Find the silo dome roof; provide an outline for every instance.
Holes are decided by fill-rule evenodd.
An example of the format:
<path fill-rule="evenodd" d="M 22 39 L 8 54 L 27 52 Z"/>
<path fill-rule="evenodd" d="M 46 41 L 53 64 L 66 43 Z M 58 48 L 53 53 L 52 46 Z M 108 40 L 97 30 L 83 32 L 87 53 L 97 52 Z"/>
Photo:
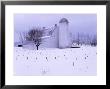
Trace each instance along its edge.
<path fill-rule="evenodd" d="M 66 18 L 62 18 L 59 22 L 60 23 L 65 23 L 63 22 L 69 23 L 67 19 Z"/>

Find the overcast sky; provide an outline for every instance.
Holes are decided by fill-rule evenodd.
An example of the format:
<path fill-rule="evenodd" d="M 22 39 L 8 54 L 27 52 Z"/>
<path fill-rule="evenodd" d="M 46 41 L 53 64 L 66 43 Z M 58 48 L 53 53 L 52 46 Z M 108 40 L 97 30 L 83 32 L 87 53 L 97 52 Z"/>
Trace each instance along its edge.
<path fill-rule="evenodd" d="M 38 27 L 36 26 L 43 27 L 48 27 L 46 28 L 50 27 L 49 28 L 53 26 L 55 25 L 53 24 L 58 24 L 59 27 L 59 20 L 63 18 L 66 18 L 69 22 L 69 31 L 70 29 L 72 33 L 76 33 L 79 32 L 91 34 L 96 34 L 97 30 L 97 15 L 95 14 L 15 14 L 14 17 L 14 28 L 15 32 L 18 31 L 28 30 L 34 27 Z M 16 37 L 15 38 L 16 40 Z"/>

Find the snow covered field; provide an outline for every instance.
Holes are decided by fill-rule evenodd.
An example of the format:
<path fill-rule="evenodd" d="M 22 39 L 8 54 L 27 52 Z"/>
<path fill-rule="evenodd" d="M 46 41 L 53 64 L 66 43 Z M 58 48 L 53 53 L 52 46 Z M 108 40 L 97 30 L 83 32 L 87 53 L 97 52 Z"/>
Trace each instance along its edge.
<path fill-rule="evenodd" d="M 14 47 L 14 75 L 19 76 L 37 76 L 41 75 L 46 76 L 74 76 L 72 75 L 79 76 L 84 76 L 82 75 L 89 76 L 95 76 L 97 73 L 97 47 L 85 46 L 80 47 L 82 48 L 75 48 L 57 49 L 58 48 L 51 49 L 47 49 L 41 50 L 43 49 L 35 50 L 30 50 L 25 48 L 19 47 Z"/>

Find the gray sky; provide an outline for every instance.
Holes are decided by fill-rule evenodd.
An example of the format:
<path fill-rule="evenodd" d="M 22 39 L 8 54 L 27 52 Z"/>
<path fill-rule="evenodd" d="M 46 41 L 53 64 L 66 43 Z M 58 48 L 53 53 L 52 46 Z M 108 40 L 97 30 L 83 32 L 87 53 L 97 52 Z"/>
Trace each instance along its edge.
<path fill-rule="evenodd" d="M 38 27 L 37 26 L 50 28 L 51 27 L 55 25 L 53 24 L 58 24 L 59 26 L 59 20 L 63 18 L 67 18 L 69 22 L 69 31 L 70 29 L 72 33 L 76 33 L 78 32 L 92 34 L 96 34 L 97 30 L 97 15 L 95 14 L 15 14 L 14 17 L 14 28 L 15 32 L 18 31 L 28 30 L 34 27 Z M 16 36 L 15 39 L 16 41 Z"/>

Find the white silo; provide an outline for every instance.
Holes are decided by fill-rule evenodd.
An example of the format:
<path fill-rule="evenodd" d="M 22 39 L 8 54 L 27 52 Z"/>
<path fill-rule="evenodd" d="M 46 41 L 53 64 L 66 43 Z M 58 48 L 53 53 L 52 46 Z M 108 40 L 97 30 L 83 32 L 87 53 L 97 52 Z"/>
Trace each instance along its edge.
<path fill-rule="evenodd" d="M 69 26 L 68 22 L 69 23 L 67 19 L 66 18 L 62 18 L 59 22 L 59 48 L 65 48 L 70 47 L 70 42 L 69 33 L 68 24 Z"/>

